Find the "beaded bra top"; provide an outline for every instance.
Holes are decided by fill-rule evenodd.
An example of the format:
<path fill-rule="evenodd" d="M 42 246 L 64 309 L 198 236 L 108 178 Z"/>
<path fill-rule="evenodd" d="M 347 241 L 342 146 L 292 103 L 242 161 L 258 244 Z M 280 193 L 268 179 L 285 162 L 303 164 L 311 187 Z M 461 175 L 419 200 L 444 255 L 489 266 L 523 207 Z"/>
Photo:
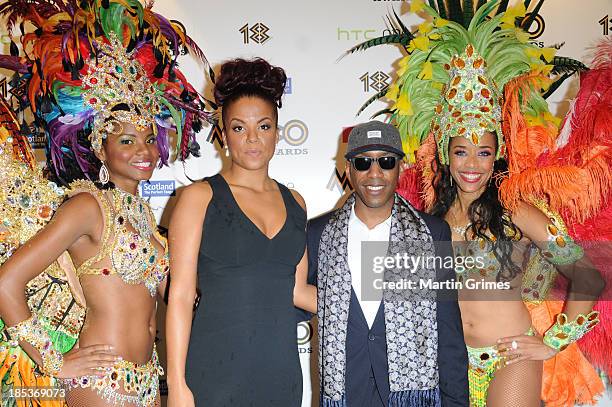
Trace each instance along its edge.
<path fill-rule="evenodd" d="M 478 261 L 471 264 L 466 264 L 464 268 L 460 268 L 461 272 L 456 269 L 456 273 L 459 281 L 463 281 L 464 277 L 470 274 L 476 274 L 482 277 L 495 277 L 499 272 L 501 268 L 499 261 L 495 255 L 493 249 L 493 243 L 482 237 L 478 237 L 474 239 L 458 242 L 453 242 L 453 249 L 455 257 L 460 257 L 478 259 Z M 460 228 L 453 228 L 457 232 L 461 232 L 460 234 L 464 236 L 470 225 Z M 506 234 L 510 235 L 513 231 L 509 228 L 505 229 Z M 487 234 L 491 240 L 495 241 L 495 237 L 491 234 Z M 506 213 L 504 216 L 508 216 Z"/>
<path fill-rule="evenodd" d="M 551 210 L 543 200 L 532 200 L 532 204 L 544 213 L 549 219 L 549 223 L 546 227 L 548 237 L 546 242 L 541 242 L 544 247 L 540 248 L 532 245 L 521 284 L 522 290 L 521 294 L 524 301 L 538 304 L 546 298 L 554 282 L 557 272 L 554 266 L 573 263 L 583 257 L 583 250 L 570 236 L 563 220 L 559 214 Z M 458 280 L 462 281 L 469 276 L 477 274 L 485 278 L 495 277 L 502 267 L 493 252 L 493 245 L 485 239 L 478 238 L 473 240 L 461 242 L 453 242 L 454 256 L 467 256 L 480 259 L 482 263 L 473 267 L 464 267 L 461 273 L 456 270 Z M 454 231 L 464 235 L 469 225 L 464 228 L 458 228 Z M 511 229 L 507 228 L 506 233 L 511 234 Z M 488 236 L 494 241 L 494 236 Z"/>
<path fill-rule="evenodd" d="M 169 262 L 168 247 L 166 239 L 158 233 L 152 212 L 148 204 L 139 197 L 132 195 L 117 188 L 111 190 L 112 198 L 110 199 L 90 181 L 77 181 L 71 185 L 71 196 L 81 192 L 89 193 L 95 197 L 102 209 L 104 220 L 104 227 L 102 243 L 102 248 L 99 253 L 85 261 L 76 271 L 78 277 L 85 275 L 119 275 L 124 282 L 131 285 L 144 284 L 149 291 L 151 296 L 155 296 L 158 286 L 167 277 L 169 270 Z M 110 259 L 111 267 L 94 267 L 105 259 Z M 162 254 L 155 246 L 152 241 L 153 237 L 164 248 Z"/>

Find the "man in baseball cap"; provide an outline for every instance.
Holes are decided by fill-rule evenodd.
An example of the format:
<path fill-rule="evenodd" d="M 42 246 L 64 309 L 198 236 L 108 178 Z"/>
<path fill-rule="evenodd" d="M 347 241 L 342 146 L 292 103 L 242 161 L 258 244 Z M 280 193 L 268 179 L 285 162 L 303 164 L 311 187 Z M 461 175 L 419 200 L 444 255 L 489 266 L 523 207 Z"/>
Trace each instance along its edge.
<path fill-rule="evenodd" d="M 394 196 L 404 155 L 400 136 L 398 130 L 390 124 L 377 121 L 372 121 L 355 126 L 350 132 L 347 147 L 346 160 L 346 172 L 358 198 L 356 205 L 356 215 L 366 223 L 370 228 L 381 223 L 390 216 Z M 369 209 L 366 213 L 362 213 L 362 203 Z"/>
<path fill-rule="evenodd" d="M 448 290 L 442 302 L 437 292 L 417 302 L 408 292 L 394 291 L 381 283 L 393 280 L 393 276 L 403 275 L 399 265 L 386 265 L 382 272 L 375 258 L 387 260 L 401 253 L 416 259 L 420 256 L 448 257 L 452 255 L 450 227 L 444 221 L 416 210 L 396 192 L 404 152 L 398 130 L 392 125 L 378 121 L 371 121 L 354 127 L 349 134 L 346 157 L 346 172 L 354 190 L 341 208 L 309 221 L 308 234 L 309 280 L 318 286 L 318 324 L 320 348 L 320 376 L 322 405 L 355 407 L 468 406 L 467 356 L 455 290 Z M 422 265 L 410 271 L 420 280 L 452 281 L 455 272 L 448 268 Z"/>
<path fill-rule="evenodd" d="M 400 135 L 397 129 L 390 124 L 379 121 L 371 121 L 353 127 L 349 135 L 346 157 L 348 159 L 352 158 L 360 153 L 376 150 L 390 152 L 396 154 L 400 157 L 404 157 Z"/>

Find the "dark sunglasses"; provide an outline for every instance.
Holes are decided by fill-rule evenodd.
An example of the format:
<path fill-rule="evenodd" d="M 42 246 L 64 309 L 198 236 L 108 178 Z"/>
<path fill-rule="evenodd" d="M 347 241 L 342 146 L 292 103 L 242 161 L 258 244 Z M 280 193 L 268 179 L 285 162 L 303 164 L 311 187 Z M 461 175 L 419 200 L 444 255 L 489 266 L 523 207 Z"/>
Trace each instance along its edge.
<path fill-rule="evenodd" d="M 377 162 L 379 166 L 382 170 L 391 170 L 395 168 L 397 161 L 397 157 L 393 156 L 384 156 L 376 158 L 368 157 L 355 157 L 350 160 L 352 164 L 354 169 L 358 171 L 368 171 L 370 168 L 373 162 Z"/>

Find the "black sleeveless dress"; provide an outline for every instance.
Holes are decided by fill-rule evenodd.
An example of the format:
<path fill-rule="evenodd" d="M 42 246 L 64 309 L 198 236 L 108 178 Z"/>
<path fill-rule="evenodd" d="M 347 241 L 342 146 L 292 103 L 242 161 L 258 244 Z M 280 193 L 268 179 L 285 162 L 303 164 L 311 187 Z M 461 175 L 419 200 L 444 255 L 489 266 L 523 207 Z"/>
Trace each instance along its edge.
<path fill-rule="evenodd" d="M 289 407 L 301 405 L 302 391 L 302 378 L 297 345 L 297 333 L 293 294 L 296 266 L 304 254 L 306 241 L 305 231 L 306 214 L 284 185 L 278 184 L 286 208 L 287 218 L 281 230 L 271 239 L 264 235 L 241 210 L 222 176 L 218 174 L 207 179 L 214 193 L 206 212 L 198 262 L 198 280 L 202 297 L 193 322 L 186 367 L 187 382 L 194 395 L 196 406 L 210 407 L 241 406 L 266 407 Z"/>

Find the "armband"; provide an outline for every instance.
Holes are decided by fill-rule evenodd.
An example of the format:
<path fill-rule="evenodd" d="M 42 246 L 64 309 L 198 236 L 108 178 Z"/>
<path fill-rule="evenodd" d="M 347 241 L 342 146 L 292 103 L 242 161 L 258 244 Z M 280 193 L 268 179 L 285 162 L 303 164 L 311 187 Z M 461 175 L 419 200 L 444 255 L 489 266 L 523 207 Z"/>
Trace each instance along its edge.
<path fill-rule="evenodd" d="M 549 208 L 544 201 L 533 200 L 533 204 L 548 216 L 550 222 L 547 226 L 548 241 L 545 247 L 541 251 L 544 258 L 553 265 L 566 265 L 576 262 L 584 256 L 584 251 L 571 237 L 568 232 L 565 224 L 560 216 Z"/>
<path fill-rule="evenodd" d="M 63 365 L 63 357 L 61 353 L 54 348 L 51 338 L 39 320 L 33 314 L 31 317 L 23 321 L 12 327 L 7 327 L 6 331 L 10 337 L 10 345 L 14 347 L 18 346 L 20 341 L 26 342 L 38 350 L 42 359 L 42 366 L 39 367 L 43 374 L 50 376 L 57 376 Z"/>
<path fill-rule="evenodd" d="M 599 322 L 599 311 L 591 311 L 588 315 L 579 314 L 574 321 L 568 321 L 567 315 L 563 313 L 558 314 L 554 325 L 545 332 L 543 342 L 547 345 L 559 351 L 563 350 L 572 343 L 577 341 L 596 326 Z"/>

